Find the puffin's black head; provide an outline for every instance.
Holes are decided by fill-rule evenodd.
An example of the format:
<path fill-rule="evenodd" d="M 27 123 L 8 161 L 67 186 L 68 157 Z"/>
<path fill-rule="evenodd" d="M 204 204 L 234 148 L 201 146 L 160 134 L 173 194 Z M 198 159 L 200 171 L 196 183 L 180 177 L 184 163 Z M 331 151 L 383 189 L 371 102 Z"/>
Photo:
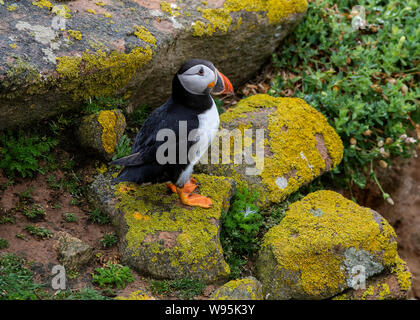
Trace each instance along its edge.
<path fill-rule="evenodd" d="M 233 87 L 229 79 L 216 69 L 210 61 L 199 59 L 192 59 L 184 63 L 175 76 L 179 81 L 184 90 L 186 90 L 189 94 L 196 95 L 223 94 L 233 94 Z"/>

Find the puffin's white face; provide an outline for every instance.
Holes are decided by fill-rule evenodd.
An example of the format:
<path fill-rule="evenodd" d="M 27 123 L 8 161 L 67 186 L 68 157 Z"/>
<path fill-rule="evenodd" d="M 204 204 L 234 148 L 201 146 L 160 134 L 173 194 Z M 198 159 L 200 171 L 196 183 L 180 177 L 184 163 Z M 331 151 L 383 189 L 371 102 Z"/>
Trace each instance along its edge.
<path fill-rule="evenodd" d="M 208 67 L 202 64 L 199 64 L 192 67 L 183 73 L 177 75 L 179 80 L 186 91 L 192 94 L 200 95 L 208 94 L 215 85 L 217 81 L 217 76 L 215 72 Z"/>

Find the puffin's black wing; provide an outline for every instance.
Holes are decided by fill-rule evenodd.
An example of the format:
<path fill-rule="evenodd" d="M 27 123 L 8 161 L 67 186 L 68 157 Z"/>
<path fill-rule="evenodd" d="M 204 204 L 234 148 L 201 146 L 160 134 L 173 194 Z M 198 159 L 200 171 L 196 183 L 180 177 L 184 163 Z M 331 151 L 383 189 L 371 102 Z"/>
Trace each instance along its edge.
<path fill-rule="evenodd" d="M 153 163 L 156 163 L 156 153 L 160 145 L 166 142 L 164 141 L 156 141 L 156 136 L 159 131 L 163 129 L 171 129 L 175 134 L 177 142 L 177 152 L 178 152 L 179 121 L 187 121 L 187 131 L 198 128 L 199 123 L 197 115 L 188 110 L 181 105 L 175 105 L 172 99 L 169 99 L 165 104 L 153 111 L 151 115 L 147 119 L 138 133 L 132 147 L 131 155 L 113 161 L 112 164 L 127 166 L 136 166 Z M 188 142 L 189 146 L 196 142 Z"/>

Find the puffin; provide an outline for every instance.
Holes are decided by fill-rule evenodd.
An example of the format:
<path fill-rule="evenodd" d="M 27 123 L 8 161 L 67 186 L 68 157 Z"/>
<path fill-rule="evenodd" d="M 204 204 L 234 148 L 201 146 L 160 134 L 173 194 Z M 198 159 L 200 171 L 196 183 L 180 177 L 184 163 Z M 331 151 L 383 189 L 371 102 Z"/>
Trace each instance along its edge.
<path fill-rule="evenodd" d="M 110 163 L 124 167 L 111 183 L 116 184 L 122 182 L 132 182 L 142 185 L 146 184 L 165 183 L 171 191 L 178 194 L 180 201 L 183 205 L 205 208 L 212 208 L 212 202 L 210 198 L 193 192 L 197 187 L 197 181 L 191 177 L 194 165 L 198 162 L 209 146 L 216 135 L 219 127 L 219 112 L 211 95 L 233 94 L 234 90 L 230 80 L 214 66 L 212 62 L 201 59 L 191 59 L 183 64 L 174 76 L 172 82 L 172 93 L 170 98 L 162 105 L 151 113 L 137 134 L 129 156 L 114 160 Z"/>

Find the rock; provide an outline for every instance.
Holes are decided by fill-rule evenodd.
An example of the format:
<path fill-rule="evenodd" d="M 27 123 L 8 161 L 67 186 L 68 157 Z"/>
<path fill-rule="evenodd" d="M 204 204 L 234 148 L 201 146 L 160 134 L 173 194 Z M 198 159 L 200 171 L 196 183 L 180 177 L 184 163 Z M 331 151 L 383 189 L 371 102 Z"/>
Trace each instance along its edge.
<path fill-rule="evenodd" d="M 138 290 L 133 292 L 128 296 L 127 297 L 123 296 L 118 296 L 113 299 L 120 300 L 156 300 L 154 297 L 142 290 Z"/>
<path fill-rule="evenodd" d="M 78 135 L 81 145 L 85 148 L 93 150 L 109 161 L 115 153 L 117 145 L 119 144 L 126 128 L 126 122 L 123 114 L 120 110 L 116 109 L 114 110 L 108 110 L 100 111 L 99 113 L 86 116 L 82 118 L 81 124 L 78 130 Z"/>
<path fill-rule="evenodd" d="M 89 262 L 93 255 L 93 250 L 89 245 L 65 232 L 60 232 L 56 233 L 57 241 L 54 245 L 55 250 L 56 250 L 59 262 L 65 267 L 66 271 L 77 270 L 82 266 Z"/>
<path fill-rule="evenodd" d="M 219 300 L 262 300 L 265 298 L 263 297 L 262 284 L 258 280 L 253 277 L 248 277 L 243 279 L 235 280 L 230 281 L 219 288 L 213 292 L 210 299 Z"/>
<path fill-rule="evenodd" d="M 256 266 L 258 278 L 263 283 L 263 289 L 266 299 L 320 299 L 333 297 L 347 289 L 354 287 L 364 279 L 368 279 L 373 276 L 390 273 L 394 273 L 401 291 L 409 291 L 411 284 L 411 275 L 405 268 L 405 262 L 398 256 L 396 237 L 394 230 L 378 213 L 368 208 L 361 207 L 337 193 L 330 191 L 319 191 L 310 194 L 301 200 L 291 205 L 279 225 L 272 227 L 265 235 L 258 256 Z"/>
<path fill-rule="evenodd" d="M 133 106 L 146 105 L 156 107 L 169 97 L 172 77 L 183 62 L 190 58 L 202 58 L 210 60 L 237 85 L 252 76 L 273 52 L 280 42 L 302 20 L 307 8 L 307 0 L 269 0 L 211 0 L 207 1 L 195 0 L 174 1 L 142 0 L 125 2 L 105 0 L 101 2 L 78 0 L 63 3 L 54 1 L 19 1 L 14 11 L 8 11 L 6 5 L 0 5 L 0 40 L 2 51 L 0 58 L 0 129 L 22 125 L 55 115 L 68 110 L 76 110 L 85 99 L 97 96 L 117 96 L 127 98 Z"/>
<path fill-rule="evenodd" d="M 105 175 L 98 175 L 90 187 L 90 197 L 94 204 L 110 216 L 120 238 L 120 249 L 122 257 L 124 263 L 132 267 L 142 274 L 158 279 L 167 279 L 186 278 L 199 279 L 208 283 L 225 280 L 230 272 L 229 267 L 224 259 L 219 237 L 221 211 L 228 209 L 230 199 L 234 191 L 234 181 L 228 178 L 203 175 L 194 175 L 199 184 L 199 193 L 212 199 L 213 207 L 209 209 L 181 205 L 177 195 L 170 192 L 165 184 L 155 184 L 141 187 L 135 184 L 127 183 L 120 183 L 114 187 L 110 187 L 111 174 L 109 170 Z"/>
<path fill-rule="evenodd" d="M 251 190 L 259 191 L 260 205 L 266 206 L 272 203 L 279 203 L 301 186 L 310 182 L 315 178 L 339 164 L 343 155 L 343 146 L 340 138 L 327 121 L 323 115 L 298 98 L 275 98 L 264 94 L 260 94 L 243 99 L 235 106 L 220 116 L 222 129 L 227 129 L 218 131 L 222 147 L 219 146 L 219 141 L 215 139 L 209 153 L 211 156 L 209 164 L 203 164 L 196 169 L 205 173 L 235 177 L 240 186 L 248 186 Z M 244 137 L 244 146 L 234 151 L 233 143 L 229 144 L 229 136 L 234 137 Z M 256 138 L 251 138 L 246 136 L 246 132 L 251 132 Z M 260 143 L 256 142 L 260 131 L 261 134 Z M 219 151 L 220 157 L 214 156 L 214 151 Z M 204 156 L 200 163 L 209 159 Z M 213 157 L 220 160 L 213 161 Z M 253 155 L 247 157 L 243 154 Z"/>
<path fill-rule="evenodd" d="M 402 288 L 398 280 L 398 271 L 394 270 L 393 272 L 383 274 L 367 279 L 366 283 L 364 287 L 359 289 L 349 289 L 344 293 L 337 296 L 332 299 L 335 300 L 400 300 L 408 298 L 408 291 L 403 289 Z M 407 276 L 408 273 L 408 269 L 406 265 L 404 271 Z"/>

